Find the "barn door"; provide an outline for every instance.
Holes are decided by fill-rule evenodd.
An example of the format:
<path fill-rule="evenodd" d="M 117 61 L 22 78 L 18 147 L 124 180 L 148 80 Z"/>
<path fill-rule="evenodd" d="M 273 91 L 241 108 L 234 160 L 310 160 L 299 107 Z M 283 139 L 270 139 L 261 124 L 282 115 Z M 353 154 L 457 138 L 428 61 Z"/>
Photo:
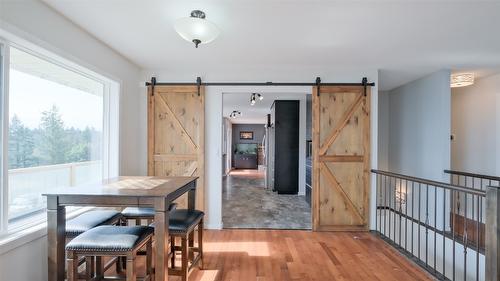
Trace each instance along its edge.
<path fill-rule="evenodd" d="M 316 86 L 313 91 L 313 229 L 319 231 L 336 231 L 367 230 L 369 213 L 370 120 L 370 93 L 368 88 L 365 96 L 362 86 L 337 87 L 333 86 L 322 86 L 318 97 Z"/>
<path fill-rule="evenodd" d="M 204 88 L 200 87 L 199 92 L 197 86 L 155 86 L 153 95 L 150 85 L 148 99 L 148 175 L 153 176 L 198 176 L 196 199 L 196 208 L 204 211 Z M 187 206 L 187 199 L 186 195 L 178 200 L 181 208 Z"/>

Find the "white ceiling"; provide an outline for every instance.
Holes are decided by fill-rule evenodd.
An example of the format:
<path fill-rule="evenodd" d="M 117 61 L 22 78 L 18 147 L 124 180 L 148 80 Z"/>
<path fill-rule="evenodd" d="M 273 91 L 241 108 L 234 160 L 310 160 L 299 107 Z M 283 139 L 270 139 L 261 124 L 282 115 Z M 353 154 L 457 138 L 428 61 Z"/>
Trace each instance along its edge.
<path fill-rule="evenodd" d="M 203 71 L 210 71 L 211 67 L 230 70 L 239 67 L 257 68 L 269 65 L 309 69 L 329 67 L 337 69 L 358 67 L 365 69 L 380 69 L 379 86 L 382 90 L 390 89 L 439 69 L 446 68 L 458 70 L 481 69 L 488 73 L 498 70 L 500 66 L 500 1 L 494 1 L 366 0 L 351 1 L 345 0 L 330 1 L 326 0 L 227 0 L 223 1 L 159 0 L 140 1 L 124 0 L 44 0 L 49 5 L 144 69 L 160 69 L 180 67 L 203 67 Z M 173 26 L 175 19 L 187 16 L 193 8 L 206 11 L 207 18 L 218 25 L 223 33 L 213 42 L 195 49 L 192 43 L 184 41 L 175 32 Z M 303 80 L 315 77 L 316 73 L 312 73 Z"/>
<path fill-rule="evenodd" d="M 223 116 L 228 118 L 233 110 L 241 111 L 242 116 L 237 118 L 230 118 L 231 123 L 236 124 L 267 124 L 267 114 L 271 114 L 271 107 L 274 100 L 299 100 L 307 94 L 289 93 L 274 93 L 258 92 L 265 98 L 261 101 L 258 99 L 253 107 L 250 102 L 251 93 L 223 93 Z"/>

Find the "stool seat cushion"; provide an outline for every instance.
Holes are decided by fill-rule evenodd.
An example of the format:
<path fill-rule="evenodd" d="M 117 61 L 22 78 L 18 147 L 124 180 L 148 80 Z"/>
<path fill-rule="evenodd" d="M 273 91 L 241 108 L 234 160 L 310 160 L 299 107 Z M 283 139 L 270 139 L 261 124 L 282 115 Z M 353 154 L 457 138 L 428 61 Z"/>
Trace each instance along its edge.
<path fill-rule="evenodd" d="M 154 208 L 150 207 L 127 207 L 121 212 L 124 217 L 129 218 L 146 218 L 150 217 L 153 218 L 155 214 L 155 212 Z"/>
<path fill-rule="evenodd" d="M 146 226 L 98 226 L 87 231 L 78 236 L 66 245 L 66 250 L 100 252 L 124 252 L 133 250 L 138 245 L 151 235 L 153 234 L 154 230 L 152 227 Z"/>
<path fill-rule="evenodd" d="M 182 209 L 178 209 L 169 213 L 169 231 L 173 233 L 184 233 L 188 232 L 191 228 L 195 227 L 203 217 L 204 213 L 202 211 L 194 210 Z"/>
<path fill-rule="evenodd" d="M 66 226 L 66 236 L 73 237 L 79 235 L 84 232 L 94 227 L 105 224 L 113 222 L 118 220 L 121 216 L 120 212 L 112 210 L 94 210 L 82 214 L 74 218 L 67 221 Z"/>

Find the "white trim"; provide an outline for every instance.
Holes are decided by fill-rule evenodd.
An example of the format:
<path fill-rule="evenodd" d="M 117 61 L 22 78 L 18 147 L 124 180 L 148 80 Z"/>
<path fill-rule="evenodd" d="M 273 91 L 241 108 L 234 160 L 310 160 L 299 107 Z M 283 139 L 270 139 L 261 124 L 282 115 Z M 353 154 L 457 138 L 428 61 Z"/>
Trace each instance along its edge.
<path fill-rule="evenodd" d="M 8 127 L 9 105 L 8 107 L 9 69 L 9 48 L 6 40 L 0 37 L 0 46 L 2 54 L 0 64 L 0 79 L 2 80 L 0 84 L 3 88 L 0 88 L 0 110 L 3 114 L 0 118 L 0 126 L 1 130 L 0 135 L 0 143 L 3 156 L 0 165 L 0 198 L 1 202 L 0 215 L 0 234 L 4 234 L 7 230 L 8 212 L 8 156 Z"/>
<path fill-rule="evenodd" d="M 297 100 L 304 96 L 312 92 L 312 87 L 307 86 L 301 87 L 289 87 L 285 86 L 267 87 L 250 86 L 246 87 L 236 86 L 207 86 L 205 92 L 205 96 L 210 98 L 205 98 L 205 147 L 214 149 L 205 149 L 205 203 L 207 214 L 206 225 L 208 229 L 222 229 L 222 175 L 222 147 L 223 143 L 222 139 L 223 131 L 222 127 L 223 109 L 223 93 L 245 93 L 252 92 L 277 93 L 284 93 L 297 94 Z M 305 166 L 303 170 L 305 180 Z M 306 152 L 303 148 L 304 158 Z"/>

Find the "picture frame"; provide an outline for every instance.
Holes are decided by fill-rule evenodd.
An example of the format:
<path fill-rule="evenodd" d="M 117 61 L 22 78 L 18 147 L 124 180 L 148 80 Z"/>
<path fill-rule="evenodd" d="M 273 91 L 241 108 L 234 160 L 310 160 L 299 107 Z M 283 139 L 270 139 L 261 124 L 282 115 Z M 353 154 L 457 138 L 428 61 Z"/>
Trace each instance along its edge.
<path fill-rule="evenodd" d="M 253 133 L 255 132 L 251 131 L 240 131 L 240 140 L 253 140 L 254 135 Z"/>

